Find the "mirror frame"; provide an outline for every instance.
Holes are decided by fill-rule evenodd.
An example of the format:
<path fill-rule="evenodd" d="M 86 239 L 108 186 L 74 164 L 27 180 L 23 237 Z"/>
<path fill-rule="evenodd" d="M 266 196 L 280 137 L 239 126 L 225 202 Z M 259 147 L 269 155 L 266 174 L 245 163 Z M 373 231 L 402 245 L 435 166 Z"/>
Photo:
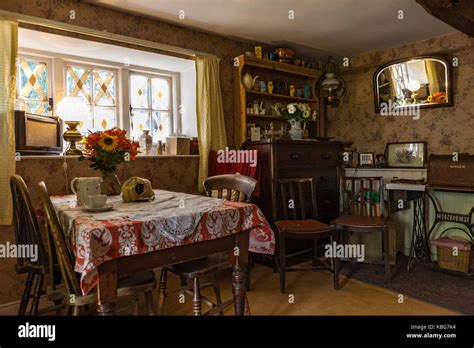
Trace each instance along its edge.
<path fill-rule="evenodd" d="M 449 97 L 447 103 L 441 104 L 418 104 L 420 109 L 425 108 L 430 108 L 449 107 L 454 105 L 453 80 L 452 71 L 451 66 L 448 59 L 442 56 L 423 55 L 421 56 L 409 57 L 391 61 L 377 68 L 373 76 L 373 88 L 374 94 L 375 112 L 379 114 L 381 109 L 380 107 L 378 93 L 378 77 L 381 72 L 388 67 L 392 65 L 400 63 L 414 60 L 425 59 L 431 59 L 436 60 L 442 62 L 446 66 L 447 92 Z M 400 106 L 401 109 L 408 107 L 409 106 Z"/>

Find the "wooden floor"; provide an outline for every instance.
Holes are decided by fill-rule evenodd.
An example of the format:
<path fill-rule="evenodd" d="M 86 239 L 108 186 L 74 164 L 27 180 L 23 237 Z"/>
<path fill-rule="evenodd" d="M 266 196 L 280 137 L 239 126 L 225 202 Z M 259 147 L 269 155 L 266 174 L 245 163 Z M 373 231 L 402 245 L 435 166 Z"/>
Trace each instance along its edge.
<path fill-rule="evenodd" d="M 348 279 L 341 276 L 342 289 L 335 291 L 332 286 L 332 275 L 327 271 L 287 273 L 287 294 L 280 294 L 278 286 L 278 275 L 273 273 L 271 269 L 257 264 L 253 271 L 252 288 L 248 295 L 252 315 L 455 315 L 459 313 L 412 298 L 404 296 L 403 303 L 399 303 L 399 294 L 392 291 L 353 279 Z M 164 315 L 188 315 L 192 314 L 191 297 L 186 296 L 184 304 L 179 302 L 178 293 L 173 293 L 167 298 L 164 310 Z M 222 274 L 223 300 L 231 298 L 230 275 Z M 128 300 L 124 299 L 118 305 L 119 314 L 129 314 L 128 306 Z M 170 291 L 178 289 L 180 285 L 177 277 L 171 276 L 169 280 L 169 287 Z M 0 308 L 0 315 L 16 314 L 16 309 L 12 306 Z M 211 289 L 204 289 L 202 293 L 213 299 L 213 293 Z M 226 309 L 226 314 L 233 315 L 233 307 Z M 203 304 L 203 311 L 208 310 Z M 295 303 L 290 303 L 293 298 Z"/>
<path fill-rule="evenodd" d="M 312 272 L 297 272 L 287 273 L 287 294 L 280 294 L 279 289 L 279 281 L 278 274 L 274 274 L 270 268 L 257 265 L 252 273 L 252 289 L 248 294 L 249 301 L 252 315 L 455 315 L 459 313 L 412 298 L 404 297 L 404 303 L 398 303 L 399 295 L 395 292 L 353 279 L 348 279 L 341 276 L 342 288 L 337 291 L 333 289 L 332 274 L 326 271 Z M 178 301 L 178 295 L 174 294 L 169 297 L 166 302 L 164 313 L 184 315 L 192 313 L 191 298 L 186 297 L 187 303 L 181 305 Z M 223 285 L 223 300 L 229 299 L 231 295 L 230 283 L 226 281 Z M 178 279 L 173 279 L 169 285 L 175 289 L 179 287 Z M 206 289 L 202 292 L 212 297 L 212 290 Z M 290 303 L 290 295 L 294 295 L 294 303 Z M 232 309 L 228 309 L 229 314 L 233 314 Z"/>

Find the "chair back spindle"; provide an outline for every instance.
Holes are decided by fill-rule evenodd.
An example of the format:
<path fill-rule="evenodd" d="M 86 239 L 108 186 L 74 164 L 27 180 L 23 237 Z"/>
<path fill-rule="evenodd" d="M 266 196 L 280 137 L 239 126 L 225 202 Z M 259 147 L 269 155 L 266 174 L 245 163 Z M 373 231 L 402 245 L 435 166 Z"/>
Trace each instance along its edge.
<path fill-rule="evenodd" d="M 56 252 L 61 273 L 65 288 L 69 294 L 75 294 L 80 296 L 81 292 L 78 278 L 76 273 L 73 268 L 73 257 L 68 247 L 63 230 L 60 224 L 54 208 L 50 199 L 45 183 L 43 181 L 38 184 L 38 191 L 43 208 L 49 232 L 53 240 Z"/>
<path fill-rule="evenodd" d="M 317 219 L 317 206 L 315 196 L 315 190 L 312 178 L 296 178 L 294 179 L 276 179 L 277 187 L 279 187 L 279 198 L 281 201 L 281 211 L 283 220 L 289 220 L 290 216 L 289 211 L 291 211 L 291 220 L 303 220 L 308 218 Z M 305 193 L 309 198 L 305 197 Z"/>
<path fill-rule="evenodd" d="M 384 217 L 384 190 L 383 177 L 343 177 L 342 180 L 343 210 L 343 214 L 352 215 L 368 216 L 371 217 L 377 216 Z"/>
<path fill-rule="evenodd" d="M 22 254 L 17 259 L 17 271 L 21 272 L 22 267 L 29 265 L 38 266 L 43 266 L 47 267 L 49 263 L 47 254 L 40 226 L 30 198 L 29 191 L 23 179 L 18 175 L 13 175 L 10 179 L 10 186 L 12 195 L 13 207 L 13 223 L 15 234 L 15 238 L 17 246 L 23 245 L 37 248 L 37 258 L 33 260 Z"/>

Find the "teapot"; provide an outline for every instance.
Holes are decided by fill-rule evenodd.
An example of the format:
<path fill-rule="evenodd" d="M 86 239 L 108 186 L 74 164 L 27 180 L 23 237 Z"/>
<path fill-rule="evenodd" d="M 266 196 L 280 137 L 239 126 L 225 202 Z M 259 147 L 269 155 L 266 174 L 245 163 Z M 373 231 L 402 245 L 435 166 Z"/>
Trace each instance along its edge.
<path fill-rule="evenodd" d="M 242 81 L 244 85 L 247 90 L 251 90 L 254 87 L 256 79 L 260 76 L 251 77 L 253 76 L 248 73 L 245 73 L 243 76 Z"/>
<path fill-rule="evenodd" d="M 72 191 L 77 197 L 77 207 L 86 205 L 88 197 L 92 195 L 101 195 L 101 184 L 103 179 L 99 177 L 75 177 L 71 182 L 70 186 Z"/>

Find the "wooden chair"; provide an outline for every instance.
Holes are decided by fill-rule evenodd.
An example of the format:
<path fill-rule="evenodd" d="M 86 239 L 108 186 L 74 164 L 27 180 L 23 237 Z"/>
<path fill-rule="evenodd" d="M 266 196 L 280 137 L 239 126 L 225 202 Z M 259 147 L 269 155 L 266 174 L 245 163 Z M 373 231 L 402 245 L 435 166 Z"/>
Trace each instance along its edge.
<path fill-rule="evenodd" d="M 232 264 L 229 262 L 227 253 L 220 253 L 203 258 L 182 263 L 168 267 L 164 267 L 161 272 L 159 291 L 159 299 L 162 298 L 160 306 L 160 314 L 163 310 L 166 296 L 167 278 L 167 272 L 169 271 L 180 276 L 182 286 L 185 286 L 189 280 L 193 281 L 192 287 L 183 289 L 185 293 L 193 296 L 193 314 L 197 316 L 202 315 L 201 301 L 203 301 L 212 307 L 205 315 L 209 315 L 218 314 L 223 315 L 223 310 L 228 306 L 233 303 L 233 299 L 222 303 L 220 287 L 217 276 L 218 272 L 232 268 Z M 223 198 L 224 192 L 226 200 L 250 202 L 257 181 L 250 177 L 237 174 L 227 174 L 207 178 L 203 184 L 206 195 L 210 197 L 215 196 L 219 198 Z M 216 298 L 215 302 L 201 295 L 201 289 L 213 286 Z M 211 283 L 201 284 L 200 279 L 205 276 L 209 276 L 213 279 Z M 247 271 L 248 279 L 248 284 L 250 277 L 250 268 L 249 266 Z M 248 301 L 246 299 L 246 311 L 249 315 Z"/>
<path fill-rule="evenodd" d="M 64 289 L 63 294 L 64 298 L 64 302 L 67 306 L 68 312 L 74 315 L 79 315 L 82 308 L 98 302 L 97 293 L 93 292 L 87 295 L 82 295 L 80 287 L 78 273 L 74 272 L 73 263 L 74 258 L 68 247 L 68 243 L 66 242 L 65 235 L 48 194 L 46 186 L 44 182 L 40 182 L 38 186 L 38 191 L 44 211 L 46 221 L 51 238 L 53 240 L 62 277 Z M 138 315 L 138 298 L 139 294 L 144 293 L 146 299 L 148 314 L 153 315 L 155 311 L 152 292 L 156 285 L 154 273 L 149 271 L 137 275 L 119 279 L 117 293 L 118 297 L 127 296 L 132 296 L 133 315 Z"/>
<path fill-rule="evenodd" d="M 276 194 L 281 200 L 281 213 L 283 219 L 275 221 L 274 223 L 279 233 L 279 259 L 280 289 L 281 293 L 286 293 L 286 283 L 285 276 L 287 271 L 301 271 L 312 270 L 314 271 L 323 269 L 330 270 L 333 274 L 334 289 L 339 289 L 339 260 L 335 257 L 331 259 L 332 266 L 321 261 L 317 256 L 318 239 L 330 237 L 331 242 L 337 241 L 337 232 L 330 226 L 314 219 L 317 215 L 317 206 L 315 196 L 315 190 L 312 178 L 296 178 L 294 179 L 275 179 L 280 192 Z M 302 253 L 300 252 L 286 255 L 286 243 L 287 239 L 304 239 L 313 241 L 313 261 L 312 266 L 305 267 L 287 266 L 287 259 Z M 277 206 L 275 206 L 275 211 L 277 211 Z"/>
<path fill-rule="evenodd" d="M 337 230 L 357 233 L 380 232 L 383 234 L 383 250 L 385 269 L 385 280 L 390 282 L 389 237 L 389 232 L 384 213 L 384 192 L 383 177 L 342 177 L 343 206 L 343 215 L 334 220 L 331 224 Z"/>
<path fill-rule="evenodd" d="M 20 175 L 13 175 L 10 179 L 10 185 L 13 203 L 13 223 L 15 234 L 16 246 L 23 245 L 34 246 L 37 250 L 37 259 L 33 261 L 29 258 L 22 256 L 17 257 L 17 262 L 15 269 L 18 274 L 23 274 L 27 273 L 27 277 L 20 304 L 18 315 L 25 315 L 31 298 L 32 300 L 29 315 L 36 315 L 40 313 L 38 309 L 40 297 L 45 293 L 44 284 L 44 277 L 49 274 L 51 278 L 49 294 L 51 294 L 50 298 L 54 303 L 56 309 L 59 309 L 61 298 L 54 296 L 54 289 L 57 282 L 56 276 L 57 263 L 52 254 L 47 252 L 51 249 L 50 240 L 46 237 L 46 241 L 43 237 L 41 228 L 32 204 L 28 188 Z M 31 288 L 34 287 L 33 294 Z"/>

